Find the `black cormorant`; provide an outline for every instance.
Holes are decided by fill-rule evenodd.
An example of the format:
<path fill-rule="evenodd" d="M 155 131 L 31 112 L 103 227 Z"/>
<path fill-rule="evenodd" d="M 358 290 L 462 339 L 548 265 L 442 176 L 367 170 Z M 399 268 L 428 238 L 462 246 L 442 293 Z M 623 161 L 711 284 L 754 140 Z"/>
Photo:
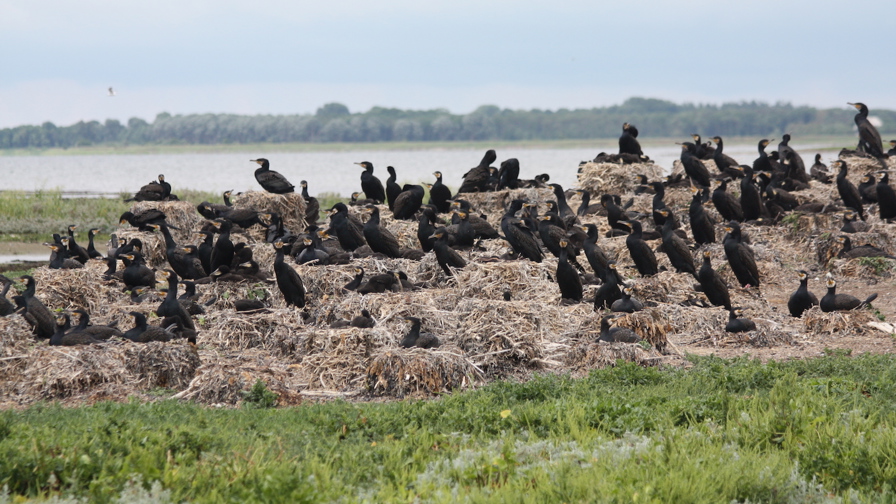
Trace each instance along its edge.
<path fill-rule="evenodd" d="M 610 310 L 614 312 L 633 313 L 641 310 L 645 307 L 643 303 L 636 299 L 632 298 L 633 290 L 629 285 L 622 288 L 622 297 L 612 303 Z"/>
<path fill-rule="evenodd" d="M 401 220 L 412 220 L 415 215 L 422 205 L 425 194 L 425 189 L 420 185 L 406 185 L 396 198 L 393 210 L 393 218 Z"/>
<path fill-rule="evenodd" d="M 168 288 L 165 297 L 156 310 L 156 314 L 164 319 L 170 319 L 171 324 L 177 321 L 180 321 L 180 327 L 195 331 L 195 326 L 190 315 L 183 306 L 179 303 L 177 298 L 178 282 L 179 280 L 177 275 L 173 270 L 167 269 L 159 272 L 163 279 L 167 280 Z"/>
<path fill-rule="evenodd" d="M 598 311 L 609 308 L 615 300 L 621 299 L 622 295 L 620 288 L 623 282 L 619 276 L 616 266 L 616 261 L 609 261 L 606 273 L 606 279 L 602 285 L 596 290 L 594 301 L 594 310 Z"/>
<path fill-rule="evenodd" d="M 330 217 L 330 227 L 335 233 L 341 247 L 346 251 L 351 252 L 366 244 L 363 233 L 363 225 L 359 225 L 359 222 L 350 215 L 345 204 L 340 202 L 336 204 L 330 209 L 328 213 Z"/>
<path fill-rule="evenodd" d="M 318 199 L 310 195 L 308 191 L 308 185 L 307 181 L 303 180 L 299 183 L 302 189 L 301 193 L 306 205 L 305 214 L 305 220 L 307 225 L 311 225 L 316 224 L 320 217 L 320 205 Z"/>
<path fill-rule="evenodd" d="M 102 259 L 104 258 L 103 254 L 96 250 L 94 240 L 94 238 L 99 231 L 99 228 L 93 228 L 88 231 L 88 241 L 87 252 L 90 259 Z"/>
<path fill-rule="evenodd" d="M 839 159 L 832 162 L 832 167 L 838 169 L 836 180 L 838 192 L 845 206 L 851 208 L 857 212 L 862 220 L 866 220 L 863 206 L 861 196 L 856 187 L 847 179 L 848 167 L 845 161 Z"/>
<path fill-rule="evenodd" d="M 380 204 L 384 203 L 386 200 L 386 194 L 382 182 L 373 174 L 374 170 L 374 167 L 372 163 L 368 161 L 363 161 L 356 164 L 364 168 L 364 170 L 361 175 L 361 187 L 366 197 L 371 199 Z"/>
<path fill-rule="evenodd" d="M 773 168 L 768 155 L 765 151 L 765 149 L 769 144 L 772 141 L 768 139 L 763 139 L 758 142 L 757 148 L 759 156 L 754 161 L 752 167 L 753 172 L 757 173 L 762 172 L 772 172 Z"/>
<path fill-rule="evenodd" d="M 896 193 L 889 184 L 889 175 L 887 171 L 880 171 L 881 177 L 877 184 L 877 193 L 879 209 L 879 215 L 882 220 L 887 220 L 896 218 Z"/>
<path fill-rule="evenodd" d="M 577 271 L 568 261 L 567 241 L 562 239 L 559 243 L 560 249 L 559 257 L 556 272 L 557 281 L 560 289 L 562 299 L 568 299 L 577 302 L 581 302 L 583 297 L 583 287 Z"/>
<path fill-rule="evenodd" d="M 631 343 L 637 343 L 641 341 L 641 339 L 635 332 L 628 328 L 618 327 L 610 328 L 609 320 L 618 317 L 618 315 L 609 314 L 602 317 L 600 328 L 600 335 L 597 341 Z"/>
<path fill-rule="evenodd" d="M 672 226 L 673 220 L 669 209 L 659 210 L 666 218 L 666 222 L 662 228 L 662 236 L 663 250 L 669 258 L 671 264 L 677 272 L 691 273 L 696 279 L 697 273 L 692 255 L 685 241 L 680 237 L 674 233 Z"/>
<path fill-rule="evenodd" d="M 517 199 L 512 201 L 501 222 L 501 228 L 504 233 L 504 236 L 513 249 L 515 253 L 528 259 L 540 263 L 543 259 L 543 254 L 532 230 L 527 227 L 521 220 L 515 217 L 516 212 L 522 209 L 523 204 L 522 200 Z"/>
<path fill-rule="evenodd" d="M 119 219 L 120 224 L 127 223 L 134 227 L 136 227 L 141 231 L 153 231 L 153 228 L 149 227 L 150 224 L 160 224 L 165 223 L 166 215 L 160 210 L 151 208 L 147 208 L 135 214 L 129 211 L 123 213 Z M 174 226 L 168 226 L 174 228 Z"/>
<path fill-rule="evenodd" d="M 450 200 L 452 199 L 451 190 L 442 182 L 442 174 L 439 170 L 433 173 L 436 178 L 435 182 L 430 189 L 430 197 L 429 204 L 434 205 L 439 213 L 448 213 L 450 210 Z"/>
<path fill-rule="evenodd" d="M 135 251 L 119 257 L 125 261 L 125 267 L 122 272 L 122 280 L 125 284 L 127 291 L 139 286 L 154 287 L 156 283 L 154 271 L 147 266 L 141 253 Z"/>
<path fill-rule="evenodd" d="M 588 224 L 580 228 L 587 233 L 587 238 L 584 242 L 583 247 L 587 259 L 593 270 L 595 275 L 602 280 L 606 280 L 606 272 L 609 261 L 608 257 L 601 247 L 596 244 L 599 237 L 598 227 L 594 224 Z"/>
<path fill-rule="evenodd" d="M 703 204 L 702 191 L 696 187 L 692 187 L 692 201 L 689 207 L 689 216 L 692 233 L 695 242 L 702 245 L 716 242 L 714 223 L 711 218 L 705 211 Z"/>
<path fill-rule="evenodd" d="M 439 227 L 429 239 L 435 240 L 433 247 L 438 263 L 447 276 L 454 276 L 451 268 L 460 269 L 466 266 L 466 261 L 456 251 L 449 247 L 447 239 L 448 237 L 447 230 L 443 227 Z"/>
<path fill-rule="evenodd" d="M 367 243 L 375 253 L 381 253 L 391 258 L 396 258 L 400 257 L 400 252 L 398 242 L 394 235 L 385 227 L 381 225 L 379 209 L 376 205 L 368 205 L 365 210 L 370 213 L 370 217 L 363 227 L 363 234 Z"/>
<path fill-rule="evenodd" d="M 54 319 L 47 307 L 35 296 L 36 292 L 36 282 L 32 276 L 25 275 L 18 278 L 25 284 L 25 289 L 22 295 L 27 311 L 26 321 L 32 326 L 33 333 L 40 339 L 50 338 L 55 333 L 56 328 Z"/>
<path fill-rule="evenodd" d="M 394 211 L 395 202 L 399 195 L 402 191 L 401 187 L 397 183 L 397 176 L 395 168 L 392 166 L 387 166 L 387 171 L 389 175 L 386 182 L 385 191 L 388 202 L 388 207 L 390 211 Z"/>
<path fill-rule="evenodd" d="M 742 287 L 759 287 L 760 283 L 759 274 L 752 249 L 745 243 L 744 244 L 740 226 L 737 222 L 732 221 L 725 227 L 726 235 L 723 241 L 726 257 L 732 270 Z"/>
<path fill-rule="evenodd" d="M 61 313 L 56 316 L 55 322 L 56 326 L 54 333 L 50 338 L 49 344 L 52 346 L 73 346 L 94 344 L 102 342 L 83 332 L 77 333 L 66 332 L 70 329 L 70 316 L 66 313 Z"/>
<path fill-rule="evenodd" d="M 688 142 L 681 145 L 681 152 L 680 159 L 686 174 L 691 180 L 695 184 L 705 187 L 710 187 L 710 175 L 707 169 L 700 159 L 691 152 Z"/>
<path fill-rule="evenodd" d="M 499 173 L 498 175 L 499 181 L 497 188 L 498 190 L 505 189 L 517 189 L 519 186 L 519 162 L 517 158 L 511 158 L 501 162 Z"/>
<path fill-rule="evenodd" d="M 284 262 L 285 252 L 283 249 L 284 243 L 279 241 L 273 244 L 276 253 L 273 267 L 278 287 L 280 291 L 283 295 L 287 305 L 292 305 L 302 308 L 305 306 L 305 288 L 301 278 L 294 268 Z"/>
<path fill-rule="evenodd" d="M 717 187 L 712 193 L 711 199 L 716 209 L 725 221 L 735 221 L 742 222 L 745 218 L 739 200 L 731 194 L 727 192 L 728 179 L 723 179 Z"/>
<path fill-rule="evenodd" d="M 643 155 L 642 149 L 637 139 L 637 129 L 633 126 L 626 122 L 622 127 L 622 133 L 619 139 L 619 154 L 631 154 L 639 156 Z"/>
<path fill-rule="evenodd" d="M 134 317 L 135 327 L 123 333 L 123 337 L 133 342 L 141 343 L 158 342 L 167 342 L 171 340 L 173 335 L 169 332 L 161 327 L 148 325 L 146 317 L 143 313 L 133 311 L 128 314 Z"/>
<path fill-rule="evenodd" d="M 848 259 L 864 257 L 882 257 L 896 260 L 896 257 L 884 250 L 868 244 L 853 247 L 850 238 L 844 235 L 837 236 L 837 241 L 842 245 L 842 249 L 838 254 L 837 258 L 850 258 Z"/>
<path fill-rule="evenodd" d="M 482 192 L 486 191 L 488 182 L 490 177 L 490 166 L 497 158 L 496 154 L 494 150 L 489 149 L 485 154 L 477 167 L 470 169 L 463 177 L 464 180 L 461 186 L 456 193 Z"/>
<path fill-rule="evenodd" d="M 871 294 L 866 300 L 862 301 L 854 296 L 847 294 L 836 294 L 836 282 L 830 274 L 828 274 L 826 283 L 827 287 L 827 293 L 820 299 L 819 306 L 823 312 L 844 311 L 861 308 L 868 305 L 878 297 L 877 293 Z"/>
<path fill-rule="evenodd" d="M 412 326 L 408 334 L 400 341 L 399 346 L 406 348 L 416 347 L 423 348 L 438 348 L 441 344 L 439 340 L 434 334 L 424 332 L 420 333 L 421 323 L 421 319 L 414 317 L 405 317 L 404 320 L 411 323 Z"/>
<path fill-rule="evenodd" d="M 81 332 L 91 336 L 98 340 L 107 340 L 114 336 L 122 336 L 122 333 L 117 328 L 106 325 L 90 325 L 90 314 L 85 310 L 81 309 L 77 309 L 73 311 L 79 315 L 79 324 L 70 332 Z"/>
<path fill-rule="evenodd" d="M 627 223 L 631 228 L 631 232 L 626 239 L 626 246 L 635 265 L 640 275 L 645 276 L 652 276 L 658 273 L 658 263 L 654 252 L 648 244 L 643 239 L 643 231 L 641 223 L 637 221 L 628 221 Z"/>
<path fill-rule="evenodd" d="M 865 152 L 877 158 L 884 158 L 888 156 L 883 152 L 882 140 L 879 133 L 872 123 L 868 119 L 869 109 L 865 104 L 858 102 L 856 103 L 847 103 L 859 111 L 854 118 L 855 123 L 858 129 L 859 139 L 858 150 Z"/>
<path fill-rule="evenodd" d="M 221 266 L 230 266 L 233 261 L 235 248 L 230 236 L 232 225 L 230 221 L 223 219 L 217 219 L 211 222 L 214 227 L 217 228 L 220 233 L 212 249 L 210 257 L 210 270 L 213 271 L 217 269 Z"/>
<path fill-rule="evenodd" d="M 355 271 L 355 275 L 351 281 L 344 286 L 343 285 L 343 290 L 348 291 L 353 291 L 357 290 L 360 286 L 363 280 L 364 276 L 364 269 L 360 267 L 357 267 L 353 270 Z"/>
<path fill-rule="evenodd" d="M 164 201 L 170 197 L 171 193 L 171 187 L 169 183 L 165 182 L 165 176 L 160 174 L 157 181 L 152 181 L 148 184 L 141 187 L 139 191 L 132 197 L 124 200 L 125 202 L 160 201 Z"/>
<path fill-rule="evenodd" d="M 729 319 L 725 327 L 726 332 L 730 332 L 734 333 L 741 332 L 747 332 L 755 330 L 756 328 L 755 322 L 746 318 L 740 318 L 743 314 L 742 308 L 736 308 L 729 310 Z"/>
<path fill-rule="evenodd" d="M 813 293 L 808 290 L 808 282 L 809 276 L 806 271 L 801 270 L 797 271 L 800 284 L 798 288 L 790 297 L 788 301 L 788 310 L 793 317 L 799 317 L 808 309 L 819 304 L 817 297 Z"/>
<path fill-rule="evenodd" d="M 281 174 L 275 171 L 270 170 L 270 164 L 268 160 L 263 158 L 249 161 L 257 163 L 260 167 L 254 171 L 254 176 L 263 189 L 271 193 L 280 194 L 294 193 L 294 186 Z"/>
<path fill-rule="evenodd" d="M 818 152 L 815 156 L 815 162 L 810 168 L 810 172 L 811 178 L 820 182 L 827 184 L 831 183 L 831 176 L 826 165 L 821 160 L 822 155 Z"/>
<path fill-rule="evenodd" d="M 710 303 L 716 306 L 723 306 L 730 311 L 732 310 L 730 295 L 726 284 L 712 267 L 711 262 L 711 253 L 708 249 L 703 252 L 703 263 L 698 273 L 697 278 L 703 291 Z"/>
<path fill-rule="evenodd" d="M 865 174 L 857 188 L 863 203 L 873 204 L 878 202 L 877 189 L 877 182 L 873 174 Z"/>
<path fill-rule="evenodd" d="M 716 147 L 712 157 L 720 173 L 721 173 L 729 177 L 736 178 L 743 176 L 743 173 L 737 169 L 739 164 L 732 158 L 724 154 L 723 153 L 723 138 L 716 136 L 711 139 L 716 145 Z"/>

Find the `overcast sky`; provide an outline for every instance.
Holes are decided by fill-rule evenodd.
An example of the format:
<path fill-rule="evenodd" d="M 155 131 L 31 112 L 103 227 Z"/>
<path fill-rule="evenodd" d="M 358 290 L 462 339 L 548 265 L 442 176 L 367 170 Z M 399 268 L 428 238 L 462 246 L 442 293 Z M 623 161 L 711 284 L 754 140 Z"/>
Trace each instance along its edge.
<path fill-rule="evenodd" d="M 489 1 L 352 0 L 302 1 L 155 0 L 150 2 L 98 0 L 7 0 L 0 2 L 0 128 L 49 121 L 64 126 L 81 120 L 140 117 L 152 121 L 157 113 L 311 114 L 322 104 L 337 100 L 356 112 L 379 106 L 413 109 L 443 108 L 463 114 L 485 103 L 516 109 L 586 108 L 617 104 L 634 95 L 682 102 L 713 103 L 748 100 L 846 108 L 846 101 L 862 101 L 872 107 L 896 109 L 896 65 L 891 54 L 896 44 L 896 4 L 893 0 L 720 2 L 716 1 Z M 117 91 L 114 99 L 106 96 L 109 85 Z"/>

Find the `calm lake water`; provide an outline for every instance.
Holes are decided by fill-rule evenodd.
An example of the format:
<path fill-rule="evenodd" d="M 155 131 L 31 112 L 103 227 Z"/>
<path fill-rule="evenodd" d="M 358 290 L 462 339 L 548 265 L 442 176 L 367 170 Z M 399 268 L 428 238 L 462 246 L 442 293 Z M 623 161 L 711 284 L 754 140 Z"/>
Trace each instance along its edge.
<path fill-rule="evenodd" d="M 0 190 L 22 190 L 27 191 L 57 189 L 65 191 L 104 193 L 133 192 L 163 173 L 175 192 L 184 189 L 204 190 L 219 193 L 228 190 L 243 191 L 260 189 L 252 174 L 258 165 L 249 161 L 259 157 L 269 158 L 272 169 L 280 172 L 298 188 L 300 180 L 308 180 L 310 194 L 333 192 L 346 196 L 360 189 L 360 167 L 353 162 L 370 161 L 375 165 L 375 173 L 383 182 L 389 176 L 385 168 L 390 165 L 396 168 L 399 183 L 433 182 L 433 171 L 440 170 L 446 184 L 454 188 L 459 187 L 464 173 L 479 162 L 485 149 L 362 150 L 306 152 L 278 152 L 273 148 L 268 152 L 241 152 L 189 154 L 22 156 L 0 156 Z M 498 162 L 513 157 L 520 159 L 520 178 L 533 178 L 536 174 L 549 173 L 552 181 L 566 188 L 575 187 L 579 161 L 593 159 L 602 148 L 536 148 L 508 147 L 497 150 Z M 674 145 L 644 148 L 645 153 L 668 171 L 679 156 L 681 147 Z M 741 163 L 751 164 L 756 155 L 755 145 L 726 145 L 725 152 Z M 792 144 L 801 153 L 808 167 L 812 164 L 816 150 L 828 146 Z M 833 150 L 823 156 L 830 162 L 837 155 Z"/>

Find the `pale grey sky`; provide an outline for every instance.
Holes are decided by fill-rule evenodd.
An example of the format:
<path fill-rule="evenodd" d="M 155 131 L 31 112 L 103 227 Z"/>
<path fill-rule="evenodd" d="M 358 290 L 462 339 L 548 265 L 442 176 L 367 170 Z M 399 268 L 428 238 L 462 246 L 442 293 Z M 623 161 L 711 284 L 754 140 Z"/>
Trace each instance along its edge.
<path fill-rule="evenodd" d="M 152 121 L 157 113 L 307 114 L 326 102 L 339 101 L 360 112 L 376 106 L 418 109 L 441 108 L 464 114 L 485 103 L 516 109 L 586 108 L 616 104 L 633 95 L 702 103 L 753 100 L 846 108 L 846 101 L 863 101 L 872 108 L 896 108 L 893 84 L 896 73 L 891 56 L 896 28 L 896 1 L 781 1 L 723 2 L 703 0 L 663 1 L 477 1 L 425 2 L 406 0 L 304 2 L 296 1 L 157 0 L 152 2 L 97 0 L 5 0 L 0 7 L 0 127 L 51 122 L 64 126 L 80 120 L 139 117 Z M 114 99 L 105 95 L 109 85 L 117 90 Z"/>

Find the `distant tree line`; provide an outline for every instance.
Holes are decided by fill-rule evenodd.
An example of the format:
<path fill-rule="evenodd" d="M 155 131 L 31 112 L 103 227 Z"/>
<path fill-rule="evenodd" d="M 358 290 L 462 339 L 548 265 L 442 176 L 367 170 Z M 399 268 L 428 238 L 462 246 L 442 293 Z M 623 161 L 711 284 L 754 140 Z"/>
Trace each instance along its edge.
<path fill-rule="evenodd" d="M 643 137 L 686 137 L 693 133 L 709 136 L 776 136 L 788 132 L 795 135 L 826 134 L 851 134 L 854 130 L 853 108 L 824 109 L 780 103 L 772 105 L 758 102 L 731 103 L 720 105 L 677 104 L 659 99 L 631 98 L 620 105 L 593 109 L 512 110 L 485 104 L 467 115 L 453 114 L 443 109 L 418 111 L 376 107 L 364 113 L 351 113 L 343 103 L 328 103 L 311 115 L 264 115 L 206 114 L 174 115 L 160 112 L 152 123 L 133 117 L 125 125 L 117 120 L 79 122 L 70 126 L 57 126 L 50 122 L 37 126 L 22 126 L 0 130 L 0 148 L 40 148 L 103 145 L 184 144 L 240 144 L 244 143 L 434 141 L 493 140 L 548 140 L 614 138 L 620 134 L 623 121 L 635 124 Z M 883 132 L 896 130 L 896 111 L 873 109 L 870 113 L 883 121 Z"/>

